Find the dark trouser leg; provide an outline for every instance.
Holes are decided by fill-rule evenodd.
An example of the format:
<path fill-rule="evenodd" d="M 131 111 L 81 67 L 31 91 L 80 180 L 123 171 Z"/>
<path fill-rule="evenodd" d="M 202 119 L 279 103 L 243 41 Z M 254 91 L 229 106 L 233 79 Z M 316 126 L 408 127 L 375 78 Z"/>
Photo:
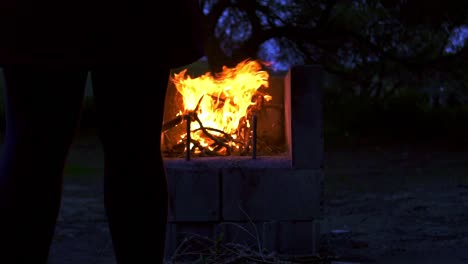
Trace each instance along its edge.
<path fill-rule="evenodd" d="M 106 210 L 117 262 L 121 264 L 150 263 L 162 263 L 164 252 L 164 247 L 168 199 L 166 177 L 160 150 L 160 136 L 162 123 L 164 99 L 169 75 L 169 69 L 162 69 L 132 65 L 125 67 L 93 68 L 92 73 L 93 86 L 101 138 L 105 157 L 105 178 L 104 186 Z"/>
<path fill-rule="evenodd" d="M 4 68 L 6 84 L 6 135 L 3 155 L 0 161 L 0 263 L 43 264 L 47 263 L 47 259 L 60 204 L 63 168 L 65 163 L 68 150 L 78 124 L 86 79 L 87 70 L 69 69 L 63 67 L 49 68 L 37 66 L 14 66 Z"/>

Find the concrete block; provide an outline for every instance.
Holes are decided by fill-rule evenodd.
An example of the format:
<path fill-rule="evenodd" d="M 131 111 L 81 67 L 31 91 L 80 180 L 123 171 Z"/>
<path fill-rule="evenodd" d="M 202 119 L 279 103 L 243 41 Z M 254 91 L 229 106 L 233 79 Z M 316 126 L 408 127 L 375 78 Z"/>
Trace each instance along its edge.
<path fill-rule="evenodd" d="M 278 245 L 278 252 L 283 254 L 294 255 L 309 255 L 316 254 L 318 249 L 318 242 L 320 234 L 319 225 L 318 221 L 312 220 L 314 221 L 285 221 L 279 223 L 278 238 L 279 236 Z"/>
<path fill-rule="evenodd" d="M 172 258 L 175 251 L 178 245 L 176 229 L 176 224 L 170 223 L 169 222 L 166 226 L 166 230 L 165 249 L 165 259 L 168 260 Z"/>
<path fill-rule="evenodd" d="M 165 254 L 165 258 L 168 260 L 172 258 L 177 254 L 185 254 L 188 248 L 192 251 L 197 251 L 195 250 L 203 251 L 205 247 L 209 247 L 211 245 L 217 234 L 216 232 L 217 224 L 216 222 L 182 222 L 178 223 L 168 223 L 167 226 L 166 237 Z M 196 243 L 191 243 L 190 239 L 198 241 Z M 195 248 L 198 246 L 200 248 Z"/>
<path fill-rule="evenodd" d="M 321 66 L 309 65 L 292 67 L 285 77 L 285 94 L 284 99 L 285 113 L 286 137 L 289 148 L 289 153 L 293 168 L 304 169 L 315 169 L 322 168 L 323 164 L 323 121 L 322 98 L 322 92 L 323 72 Z"/>
<path fill-rule="evenodd" d="M 323 170 L 304 169 L 300 170 L 291 168 L 287 158 L 261 158 L 257 160 L 246 158 L 219 158 L 195 159 L 188 162 L 180 159 L 166 160 L 171 201 L 171 216 L 168 225 L 166 244 L 167 257 L 171 257 L 187 236 L 200 236 L 207 244 L 199 244 L 199 247 L 207 247 L 222 233 L 224 242 L 247 245 L 254 250 L 263 249 L 289 255 L 302 254 L 315 254 L 320 233 L 318 219 L 322 218 L 323 202 Z M 215 216 L 211 215 L 209 208 L 215 208 Z"/>
<path fill-rule="evenodd" d="M 321 216 L 322 210 L 322 196 L 323 174 L 322 170 L 297 170 L 285 168 L 276 168 L 272 169 L 264 168 L 225 168 L 222 173 L 222 217 L 224 221 L 248 221 L 253 218 L 255 221 L 282 220 L 310 220 Z"/>
<path fill-rule="evenodd" d="M 224 241 L 230 243 L 246 245 L 251 249 L 258 252 L 265 250 L 270 251 L 277 251 L 278 247 L 278 221 L 267 221 L 265 222 L 224 222 L 219 224 L 217 229 L 219 233 L 223 233 Z"/>
<path fill-rule="evenodd" d="M 207 221 L 218 221 L 220 218 L 220 176 L 217 169 L 183 168 L 180 169 L 171 167 L 166 167 L 166 171 L 168 183 L 169 195 L 169 212 L 168 221 L 173 222 L 190 221 L 194 222 Z"/>
<path fill-rule="evenodd" d="M 290 168 L 291 165 L 288 157 L 282 155 L 280 156 L 258 156 L 255 160 L 250 156 L 238 156 L 216 157 L 212 157 L 194 158 L 189 161 L 178 158 L 167 158 L 164 160 L 166 169 L 187 170 L 209 170 L 230 168 L 239 169 L 262 168 L 274 169 L 283 168 Z"/>

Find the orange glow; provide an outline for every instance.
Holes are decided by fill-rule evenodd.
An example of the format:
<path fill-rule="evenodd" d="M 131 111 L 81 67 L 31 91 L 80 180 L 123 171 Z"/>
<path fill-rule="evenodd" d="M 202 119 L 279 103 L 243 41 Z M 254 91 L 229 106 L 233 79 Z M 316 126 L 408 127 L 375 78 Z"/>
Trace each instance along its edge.
<path fill-rule="evenodd" d="M 246 60 L 239 63 L 235 68 L 228 68 L 224 66 L 222 72 L 213 76 L 210 72 L 196 78 L 186 75 L 187 69 L 173 76 L 172 80 L 176 88 L 183 98 L 183 110 L 178 114 L 195 114 L 199 119 L 203 127 L 217 130 L 209 130 L 214 136 L 219 136 L 223 133 L 215 131 L 219 130 L 231 136 L 233 142 L 228 142 L 229 146 L 239 148 L 235 142 L 238 137 L 240 124 L 244 123 L 248 128 L 250 125 L 247 117 L 251 107 L 255 105 L 257 100 L 253 100 L 254 97 L 261 96 L 267 101 L 271 100 L 271 96 L 264 94 L 259 94 L 258 89 L 262 87 L 268 88 L 268 80 L 269 76 L 268 72 L 261 70 L 261 65 L 258 61 Z M 201 146 L 206 147 L 213 145 L 213 140 L 208 137 L 200 128 L 199 122 L 192 120 L 191 125 L 191 138 L 200 143 Z M 182 139 L 186 136 L 182 134 Z"/>

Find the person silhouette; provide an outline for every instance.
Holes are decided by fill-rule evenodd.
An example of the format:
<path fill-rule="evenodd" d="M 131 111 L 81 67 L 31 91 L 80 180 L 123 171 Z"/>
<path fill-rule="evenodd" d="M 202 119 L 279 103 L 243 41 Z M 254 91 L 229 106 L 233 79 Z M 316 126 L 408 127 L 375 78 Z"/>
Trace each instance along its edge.
<path fill-rule="evenodd" d="M 5 0 L 0 3 L 0 30 L 3 34 L 0 43 L 0 65 L 3 69 L 6 84 L 5 93 L 6 127 L 3 154 L 0 160 L 0 263 L 17 264 L 43 264 L 47 263 L 61 201 L 62 175 L 68 152 L 79 124 L 87 74 L 91 73 L 93 90 L 97 114 L 99 136 L 104 154 L 104 202 L 116 259 L 118 264 L 163 263 L 168 201 L 166 177 L 160 149 L 160 140 L 165 92 L 171 69 L 194 62 L 204 55 L 204 36 L 203 14 L 198 0 L 166 1 L 163 6 L 159 1 L 139 0 L 77 0 L 65 1 Z"/>

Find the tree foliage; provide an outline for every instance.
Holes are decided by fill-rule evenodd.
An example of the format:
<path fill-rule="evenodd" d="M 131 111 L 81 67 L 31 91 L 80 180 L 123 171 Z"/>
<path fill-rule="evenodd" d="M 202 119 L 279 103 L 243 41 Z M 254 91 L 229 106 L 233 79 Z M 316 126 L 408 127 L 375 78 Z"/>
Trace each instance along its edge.
<path fill-rule="evenodd" d="M 207 58 L 214 72 L 218 70 L 224 65 L 231 67 L 243 59 L 265 57 L 265 47 L 273 42 L 276 49 L 273 60 L 283 62 L 289 65 L 302 63 L 322 65 L 326 71 L 335 75 L 345 81 L 340 87 L 359 87 L 360 94 L 364 96 L 388 96 L 405 87 L 454 87 L 460 90 L 468 88 L 468 46 L 467 38 L 457 37 L 466 44 L 453 42 L 454 37 L 463 33 L 463 28 L 468 28 L 468 1 L 406 0 L 317 0 L 203 0 L 206 10 L 206 23 L 211 34 L 207 43 Z"/>

